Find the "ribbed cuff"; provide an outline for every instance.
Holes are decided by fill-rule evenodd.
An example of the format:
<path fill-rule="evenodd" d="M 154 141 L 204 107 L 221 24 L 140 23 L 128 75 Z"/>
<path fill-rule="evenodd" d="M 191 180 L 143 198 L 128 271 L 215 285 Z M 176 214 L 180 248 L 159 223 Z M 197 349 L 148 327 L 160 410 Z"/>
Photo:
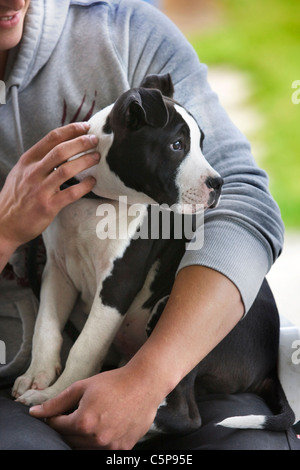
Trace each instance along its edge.
<path fill-rule="evenodd" d="M 211 268 L 221 273 L 230 279 L 236 286 L 239 290 L 245 307 L 245 313 L 247 313 L 255 299 L 265 276 L 271 266 L 272 255 L 271 250 L 264 238 L 251 232 L 243 225 L 237 222 L 238 221 L 222 220 L 211 220 L 205 223 L 204 228 L 204 240 L 202 248 L 198 250 L 191 250 L 187 249 L 183 258 L 179 266 L 178 271 L 185 267 L 193 265 L 199 265 Z"/>

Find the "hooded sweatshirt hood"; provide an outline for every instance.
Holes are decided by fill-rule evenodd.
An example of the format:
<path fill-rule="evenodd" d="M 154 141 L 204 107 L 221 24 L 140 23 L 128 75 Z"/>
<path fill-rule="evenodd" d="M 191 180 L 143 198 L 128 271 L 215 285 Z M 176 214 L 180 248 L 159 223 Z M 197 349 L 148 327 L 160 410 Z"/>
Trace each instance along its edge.
<path fill-rule="evenodd" d="M 67 16 L 70 0 L 36 1 L 32 0 L 25 18 L 24 27 L 24 33 L 21 43 L 11 53 L 12 57 L 9 60 L 7 71 L 5 79 L 7 90 L 7 99 L 9 99 L 10 90 L 12 86 L 17 86 L 19 91 L 23 91 L 41 69 L 48 61 L 60 38 Z"/>
<path fill-rule="evenodd" d="M 15 128 L 17 153 L 20 155 L 24 152 L 24 147 L 19 107 L 18 96 L 34 78 L 41 69 L 48 61 L 59 39 L 65 23 L 70 1 L 66 0 L 61 1 L 54 0 L 50 3 L 49 1 L 40 2 L 32 1 L 29 6 L 29 13 L 25 16 L 23 37 L 20 44 L 10 52 L 7 66 L 5 79 L 6 87 L 6 101 L 12 100 L 13 118 Z"/>
<path fill-rule="evenodd" d="M 31 0 L 25 19 L 22 40 L 9 54 L 4 80 L 6 88 L 6 104 L 1 107 L 1 126 L 4 132 L 1 142 L 1 175 L 0 188 L 3 183 L 3 177 L 12 167 L 23 153 L 53 129 L 70 122 L 84 120 L 88 115 L 88 111 L 111 104 L 112 99 L 102 86 L 103 94 L 98 93 L 98 103 L 96 104 L 95 76 L 99 76 L 99 84 L 101 77 L 96 69 L 89 91 L 90 75 L 90 54 L 95 48 L 97 57 L 101 51 L 108 58 L 111 65 L 112 80 L 107 80 L 107 87 L 113 83 L 113 73 L 121 67 L 112 47 L 108 33 L 108 19 L 109 1 L 45 0 Z M 94 23 L 93 32 L 87 37 L 86 32 L 92 21 L 94 4 L 100 7 L 102 15 L 102 22 Z M 127 81 L 123 79 L 124 74 L 117 73 L 116 79 L 122 92 L 127 85 Z M 107 41 L 107 48 L 101 39 L 96 45 L 100 27 Z M 102 75 L 109 74 L 110 67 L 104 67 Z M 83 21 L 77 22 L 80 16 L 84 17 Z"/>

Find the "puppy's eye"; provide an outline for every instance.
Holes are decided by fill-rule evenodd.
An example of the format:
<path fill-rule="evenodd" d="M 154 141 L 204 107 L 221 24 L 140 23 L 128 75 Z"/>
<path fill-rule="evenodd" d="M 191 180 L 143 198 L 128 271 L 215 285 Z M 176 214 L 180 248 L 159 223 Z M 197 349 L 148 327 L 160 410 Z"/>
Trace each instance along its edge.
<path fill-rule="evenodd" d="M 183 149 L 183 145 L 182 140 L 178 139 L 180 140 L 177 140 L 171 144 L 171 149 L 175 151 L 179 151 Z"/>

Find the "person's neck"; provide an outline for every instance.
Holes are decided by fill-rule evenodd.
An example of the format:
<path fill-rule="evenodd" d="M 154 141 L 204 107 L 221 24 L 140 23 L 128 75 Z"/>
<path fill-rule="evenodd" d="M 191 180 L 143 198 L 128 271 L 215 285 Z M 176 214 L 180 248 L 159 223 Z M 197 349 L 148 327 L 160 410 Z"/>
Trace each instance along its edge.
<path fill-rule="evenodd" d="M 0 79 L 3 80 L 4 78 L 6 63 L 7 61 L 8 51 L 0 51 Z"/>

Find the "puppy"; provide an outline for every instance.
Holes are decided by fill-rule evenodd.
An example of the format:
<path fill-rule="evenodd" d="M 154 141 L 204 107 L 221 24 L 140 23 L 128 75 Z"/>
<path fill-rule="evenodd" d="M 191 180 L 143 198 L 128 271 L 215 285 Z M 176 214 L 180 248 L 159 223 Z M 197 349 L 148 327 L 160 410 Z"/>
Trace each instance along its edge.
<path fill-rule="evenodd" d="M 206 209 L 215 207 L 219 200 L 223 181 L 219 174 L 211 167 L 202 154 L 203 133 L 192 116 L 173 99 L 173 84 L 170 76 L 148 76 L 139 88 L 126 91 L 111 105 L 95 114 L 90 121 L 90 132 L 99 137 L 98 151 L 102 154 L 99 164 L 77 176 L 78 181 L 91 173 L 97 181 L 93 191 L 100 199 L 82 199 L 63 209 L 43 235 L 47 253 L 47 261 L 43 275 L 40 307 L 33 339 L 32 362 L 27 372 L 16 380 L 12 394 L 20 401 L 29 405 L 40 403 L 56 395 L 74 382 L 98 373 L 113 341 L 125 360 L 129 359 L 150 335 L 165 306 L 173 284 L 177 268 L 186 247 L 186 237 L 175 237 L 173 232 L 166 237 L 159 226 L 154 239 L 148 226 L 153 221 L 152 204 L 166 205 L 182 218 L 187 213 L 193 218 L 200 207 Z M 246 317 L 168 396 L 158 410 L 153 429 L 166 432 L 188 432 L 201 426 L 194 390 L 197 379 L 197 394 L 255 391 L 268 397 L 277 417 L 244 417 L 238 421 L 238 427 L 286 428 L 294 419 L 277 377 L 276 367 L 279 325 L 274 309 L 264 315 L 264 302 L 268 288 L 265 283 L 256 302 Z M 61 374 L 60 352 L 62 341 L 62 332 L 79 293 L 88 319 L 70 352 L 64 369 Z M 236 426 L 237 419 L 219 424 Z M 170 225 L 174 229 L 177 215 L 172 215 Z M 267 345 L 265 335 L 272 337 Z"/>

